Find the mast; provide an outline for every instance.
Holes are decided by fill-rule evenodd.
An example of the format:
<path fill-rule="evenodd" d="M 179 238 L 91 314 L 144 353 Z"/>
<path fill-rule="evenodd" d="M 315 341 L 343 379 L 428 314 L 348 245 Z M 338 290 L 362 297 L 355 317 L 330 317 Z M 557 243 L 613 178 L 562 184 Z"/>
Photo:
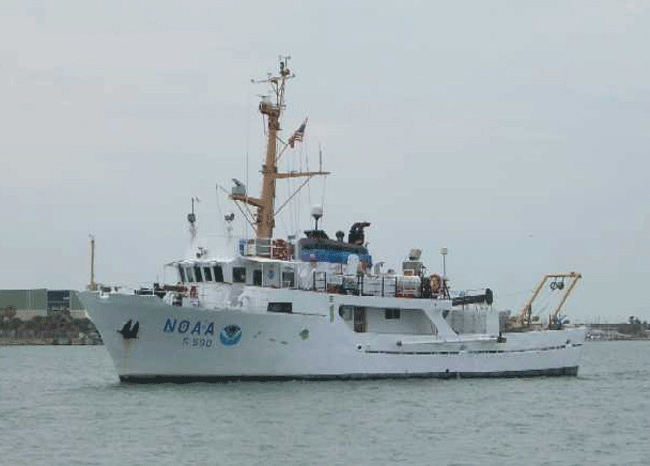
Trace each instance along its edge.
<path fill-rule="evenodd" d="M 276 104 L 272 105 L 268 100 L 263 100 L 260 104 L 259 109 L 261 113 L 267 117 L 268 134 L 266 155 L 265 162 L 262 168 L 263 179 L 262 188 L 261 203 L 258 207 L 257 224 L 257 238 L 271 238 L 275 224 L 273 211 L 276 192 L 276 184 L 277 166 L 276 162 L 277 146 L 277 134 L 280 129 L 280 118 L 284 101 L 284 90 L 287 77 L 290 76 L 290 70 L 286 67 L 284 62 L 280 61 L 280 76 L 276 78 L 271 78 L 271 84 L 275 91 L 276 97 Z"/>
<path fill-rule="evenodd" d="M 276 179 L 305 177 L 310 178 L 317 175 L 326 175 L 330 173 L 321 170 L 314 172 L 301 172 L 279 173 L 277 168 L 278 154 L 278 141 L 282 142 L 286 148 L 287 144 L 279 140 L 278 133 L 281 129 L 280 122 L 283 110 L 286 106 L 284 98 L 286 81 L 294 77 L 287 65 L 289 57 L 280 57 L 279 75 L 275 76 L 269 74 L 267 78 L 257 82 L 265 82 L 269 84 L 274 95 L 276 102 L 272 102 L 264 96 L 259 105 L 259 110 L 267 119 L 267 144 L 265 161 L 262 167 L 263 176 L 261 198 L 250 197 L 244 192 L 235 189 L 229 197 L 233 200 L 243 202 L 257 208 L 257 217 L 255 223 L 257 240 L 272 239 L 275 225 L 275 211 Z"/>

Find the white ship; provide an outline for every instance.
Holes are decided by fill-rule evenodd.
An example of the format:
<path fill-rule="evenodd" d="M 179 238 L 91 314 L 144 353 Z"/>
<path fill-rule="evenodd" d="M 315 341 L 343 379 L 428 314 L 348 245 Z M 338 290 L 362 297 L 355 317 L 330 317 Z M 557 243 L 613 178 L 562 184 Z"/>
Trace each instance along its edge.
<path fill-rule="evenodd" d="M 299 240 L 274 238 L 276 180 L 286 178 L 309 178 L 328 174 L 324 171 L 279 173 L 277 162 L 282 153 L 304 137 L 305 123 L 285 143 L 279 138 L 280 118 L 285 107 L 284 92 L 287 80 L 293 76 L 283 60 L 278 75 L 266 78 L 273 90 L 274 100 L 262 99 L 259 109 L 266 119 L 268 138 L 261 197 L 249 196 L 244 186 L 237 181 L 228 197 L 234 202 L 257 210 L 252 222 L 254 238 L 230 239 L 231 255 L 215 257 L 208 248 L 196 245 L 189 258 L 169 264 L 178 275 L 177 285 L 155 287 L 151 293 L 125 293 L 93 284 L 79 296 L 99 331 L 122 382 L 191 382 L 195 381 L 425 377 L 509 377 L 577 374 L 585 335 L 584 328 L 563 328 L 558 312 L 581 275 L 575 273 L 546 275 L 528 304 L 512 320 L 492 307 L 492 290 L 458 293 L 449 290 L 447 276 L 427 273 L 419 249 L 413 249 L 398 272 L 374 266 L 365 242 L 366 221 L 353 224 L 347 239 L 342 231 L 333 240 L 317 226 L 323 209 L 312 209 L 316 226 Z M 532 321 L 531 302 L 549 279 L 556 288 L 563 288 L 565 278 L 569 281 L 562 302 L 545 327 Z M 193 227 L 196 219 L 193 212 L 187 217 Z"/>

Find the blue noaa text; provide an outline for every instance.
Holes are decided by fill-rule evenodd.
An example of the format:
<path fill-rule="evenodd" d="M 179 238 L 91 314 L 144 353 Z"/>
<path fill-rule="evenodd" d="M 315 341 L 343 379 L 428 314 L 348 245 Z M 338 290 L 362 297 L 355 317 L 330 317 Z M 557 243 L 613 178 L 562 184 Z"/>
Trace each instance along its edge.
<path fill-rule="evenodd" d="M 177 319 L 167 318 L 163 331 L 167 333 L 172 333 L 176 332 L 182 334 L 189 333 L 191 335 L 202 335 L 206 336 L 210 335 L 214 336 L 215 330 L 214 322 L 204 323 L 198 321 L 194 324 L 187 320 L 181 320 L 179 323 Z"/>
<path fill-rule="evenodd" d="M 179 321 L 173 318 L 167 318 L 164 326 L 163 331 L 167 333 L 172 333 L 187 334 L 195 338 L 184 337 L 182 341 L 183 347 L 202 348 L 208 348 L 213 346 L 210 338 L 205 337 L 215 336 L 215 326 L 214 322 L 204 322 L 198 321 L 194 323 L 188 320 L 183 320 Z M 231 324 L 223 327 L 219 334 L 219 341 L 225 346 L 232 346 L 236 345 L 241 341 L 242 335 L 242 329 L 237 325 Z"/>

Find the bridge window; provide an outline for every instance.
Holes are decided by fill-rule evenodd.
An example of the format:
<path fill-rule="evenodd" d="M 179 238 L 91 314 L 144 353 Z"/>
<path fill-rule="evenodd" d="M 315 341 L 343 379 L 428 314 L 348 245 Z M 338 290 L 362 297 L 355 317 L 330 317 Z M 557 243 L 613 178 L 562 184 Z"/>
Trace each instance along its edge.
<path fill-rule="evenodd" d="M 185 272 L 182 266 L 178 266 L 179 275 L 180 277 L 180 281 L 184 283 L 186 281 L 185 276 Z"/>
<path fill-rule="evenodd" d="M 213 267 L 214 273 L 215 281 L 220 283 L 224 281 L 223 276 L 223 271 L 221 265 L 216 265 Z"/>
<path fill-rule="evenodd" d="M 191 283 L 195 281 L 194 278 L 193 268 L 191 267 L 187 267 L 186 271 L 187 281 Z"/>
<path fill-rule="evenodd" d="M 203 270 L 204 270 L 204 276 L 206 281 L 212 281 L 212 275 L 210 267 L 205 266 Z"/>
<path fill-rule="evenodd" d="M 246 283 L 246 268 L 244 267 L 233 267 L 233 282 L 236 283 Z"/>
<path fill-rule="evenodd" d="M 200 266 L 194 266 L 195 277 L 197 282 L 202 282 L 203 280 Z"/>

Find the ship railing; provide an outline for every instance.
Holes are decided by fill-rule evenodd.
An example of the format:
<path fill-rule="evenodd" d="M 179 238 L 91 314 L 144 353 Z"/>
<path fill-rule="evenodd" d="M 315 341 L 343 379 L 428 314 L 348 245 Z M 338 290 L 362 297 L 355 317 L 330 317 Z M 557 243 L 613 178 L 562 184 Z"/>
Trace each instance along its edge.
<path fill-rule="evenodd" d="M 408 277 L 392 275 L 348 275 L 336 273 L 330 273 L 322 271 L 314 271 L 312 277 L 309 289 L 310 291 L 363 296 L 394 297 L 417 298 L 421 297 L 420 281 L 418 277 Z"/>

